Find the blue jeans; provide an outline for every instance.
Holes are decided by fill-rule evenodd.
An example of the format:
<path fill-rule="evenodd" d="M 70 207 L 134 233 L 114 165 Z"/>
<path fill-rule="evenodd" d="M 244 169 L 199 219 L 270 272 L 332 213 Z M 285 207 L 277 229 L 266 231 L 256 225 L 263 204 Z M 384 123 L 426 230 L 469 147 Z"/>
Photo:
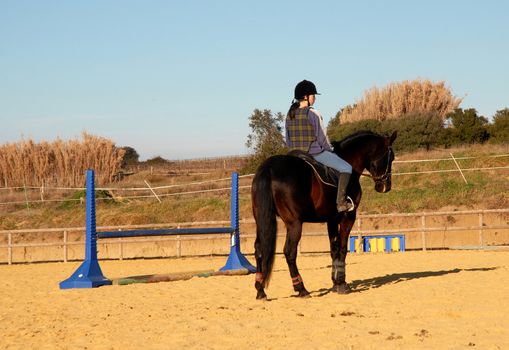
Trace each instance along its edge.
<path fill-rule="evenodd" d="M 319 154 L 312 155 L 315 160 L 340 172 L 341 173 L 345 173 L 352 174 L 352 166 L 347 162 L 334 153 L 327 151 L 325 151 Z"/>

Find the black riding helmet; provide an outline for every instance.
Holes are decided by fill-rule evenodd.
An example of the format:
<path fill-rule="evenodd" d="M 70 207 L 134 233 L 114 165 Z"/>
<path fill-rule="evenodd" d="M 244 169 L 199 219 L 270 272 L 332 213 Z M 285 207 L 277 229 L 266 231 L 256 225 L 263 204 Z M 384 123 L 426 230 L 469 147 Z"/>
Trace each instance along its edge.
<path fill-rule="evenodd" d="M 296 85 L 294 94 L 294 98 L 297 100 L 303 100 L 305 96 L 312 95 L 321 95 L 317 92 L 315 84 L 310 81 L 306 80 L 303 80 Z"/>

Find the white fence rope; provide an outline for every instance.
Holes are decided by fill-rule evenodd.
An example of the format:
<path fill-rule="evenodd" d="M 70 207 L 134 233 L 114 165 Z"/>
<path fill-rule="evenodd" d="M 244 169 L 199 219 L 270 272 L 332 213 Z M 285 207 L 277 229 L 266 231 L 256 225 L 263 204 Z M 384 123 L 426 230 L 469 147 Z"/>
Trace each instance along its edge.
<path fill-rule="evenodd" d="M 428 174 L 433 173 L 439 173 L 458 172 L 458 169 L 445 169 L 443 170 L 433 170 L 427 171 L 409 172 L 393 173 L 391 174 L 392 176 L 405 175 Z M 509 169 L 509 166 L 504 166 L 502 167 L 494 167 L 472 168 L 461 168 L 462 171 L 477 171 L 494 170 Z"/>
<path fill-rule="evenodd" d="M 152 195 L 122 196 L 117 196 L 117 198 L 127 199 L 133 199 L 154 198 L 154 190 L 161 190 L 182 187 L 187 187 L 222 182 L 231 180 L 231 178 L 224 178 L 194 182 L 151 187 L 130 187 L 126 188 L 118 187 L 102 187 L 96 188 L 96 191 L 151 191 Z M 432 170 L 426 171 L 402 172 L 392 172 L 392 176 L 412 175 L 457 172 L 459 166 L 455 160 L 459 160 L 485 158 L 495 158 L 508 157 L 509 153 L 496 155 L 473 157 L 463 157 L 441 158 L 418 160 L 396 160 L 392 163 L 415 163 L 424 162 L 455 161 L 457 168 L 455 169 Z M 21 190 L 53 191 L 75 191 L 84 190 L 87 188 L 81 187 L 76 188 L 72 187 L 52 187 L 23 186 L 19 187 L 0 187 L 0 190 Z M 229 191 L 231 187 L 224 187 L 222 188 L 192 191 L 186 191 L 175 193 L 157 194 L 156 197 L 166 197 L 195 194 L 225 191 Z M 41 199 L 35 200 L 14 201 L 6 202 L 0 202 L 0 205 L 38 203 L 53 202 L 83 201 L 83 199 Z M 509 169 L 509 166 L 499 166 L 495 167 L 460 168 L 460 171 L 484 171 Z M 239 178 L 245 178 L 254 176 L 254 174 L 239 175 Z M 115 200 L 116 198 L 97 198 L 97 200 Z M 251 188 L 250 184 L 245 186 L 239 186 L 239 189 Z"/>
<path fill-rule="evenodd" d="M 449 158 L 436 158 L 432 159 L 414 160 L 394 160 L 393 163 L 414 163 L 425 162 L 446 161 L 450 161 L 453 159 Z M 456 160 L 478 159 L 481 158 L 492 158 L 509 157 L 509 154 L 502 154 L 498 155 L 493 155 L 474 157 L 455 157 Z"/>

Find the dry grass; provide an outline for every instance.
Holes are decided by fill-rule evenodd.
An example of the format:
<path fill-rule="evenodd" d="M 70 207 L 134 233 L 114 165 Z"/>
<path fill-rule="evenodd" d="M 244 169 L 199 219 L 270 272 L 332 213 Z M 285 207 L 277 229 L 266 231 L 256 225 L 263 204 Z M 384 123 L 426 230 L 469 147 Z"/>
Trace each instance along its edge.
<path fill-rule="evenodd" d="M 445 81 L 434 83 L 428 80 L 418 79 L 411 81 L 407 81 L 392 83 L 383 88 L 374 87 L 364 93 L 364 97 L 353 106 L 347 106 L 342 112 L 340 120 L 341 123 L 358 121 L 368 119 L 375 119 L 381 121 L 388 119 L 394 119 L 406 114 L 413 113 L 424 113 L 433 112 L 443 118 L 449 113 L 459 106 L 463 99 L 453 96 L 449 88 L 445 86 Z"/>
<path fill-rule="evenodd" d="M 16 143 L 8 143 L 0 146 L 0 184 L 6 187 L 11 186 L 83 186 L 85 179 L 85 169 L 94 168 L 99 175 L 96 180 L 99 184 L 112 182 L 115 174 L 119 171 L 125 151 L 117 148 L 111 140 L 105 138 L 94 136 L 84 132 L 81 140 L 70 140 L 66 141 L 59 139 L 53 142 L 46 142 L 36 143 L 32 140 L 23 140 Z"/>
<path fill-rule="evenodd" d="M 166 161 L 165 163 L 153 164 L 149 161 L 141 162 L 138 164 L 130 166 L 130 170 L 137 172 L 145 170 L 151 170 L 159 174 L 188 175 L 203 173 L 215 172 L 219 170 L 228 171 L 233 171 L 242 168 L 247 162 L 249 156 L 225 156 L 223 157 L 213 157 L 205 158 L 187 159 Z"/>
<path fill-rule="evenodd" d="M 504 209 L 509 207 L 509 169 L 505 168 L 509 165 L 509 157 L 507 151 L 502 145 L 481 145 L 463 146 L 447 149 L 436 149 L 429 151 L 420 151 L 409 153 L 397 154 L 397 162 L 393 164 L 393 174 L 420 172 L 428 172 L 419 174 L 392 176 L 393 187 L 391 192 L 382 195 L 374 192 L 371 179 L 362 179 L 364 194 L 360 210 L 371 213 L 404 212 L 439 211 L 443 208 L 452 209 Z M 466 184 L 452 159 L 451 152 L 456 159 L 468 183 Z M 404 163 L 410 160 L 425 160 L 428 159 L 442 159 L 441 161 Z M 493 170 L 467 170 L 479 168 L 498 168 Z"/>

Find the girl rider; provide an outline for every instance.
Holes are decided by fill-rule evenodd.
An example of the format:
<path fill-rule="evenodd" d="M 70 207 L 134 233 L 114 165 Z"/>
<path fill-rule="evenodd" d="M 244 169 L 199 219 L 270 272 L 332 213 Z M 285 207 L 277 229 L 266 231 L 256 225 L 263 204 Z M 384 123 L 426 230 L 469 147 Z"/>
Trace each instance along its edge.
<path fill-rule="evenodd" d="M 352 200 L 346 196 L 346 190 L 352 170 L 351 165 L 334 153 L 324 130 L 322 117 L 318 111 L 312 107 L 316 100 L 317 91 L 315 86 L 311 81 L 303 80 L 296 85 L 294 93 L 294 100 L 288 112 L 285 125 L 286 131 L 286 142 L 289 150 L 301 150 L 307 152 L 316 160 L 321 163 L 338 171 L 339 173 L 338 189 L 336 203 L 338 212 L 348 211 L 352 211 L 355 207 Z"/>

